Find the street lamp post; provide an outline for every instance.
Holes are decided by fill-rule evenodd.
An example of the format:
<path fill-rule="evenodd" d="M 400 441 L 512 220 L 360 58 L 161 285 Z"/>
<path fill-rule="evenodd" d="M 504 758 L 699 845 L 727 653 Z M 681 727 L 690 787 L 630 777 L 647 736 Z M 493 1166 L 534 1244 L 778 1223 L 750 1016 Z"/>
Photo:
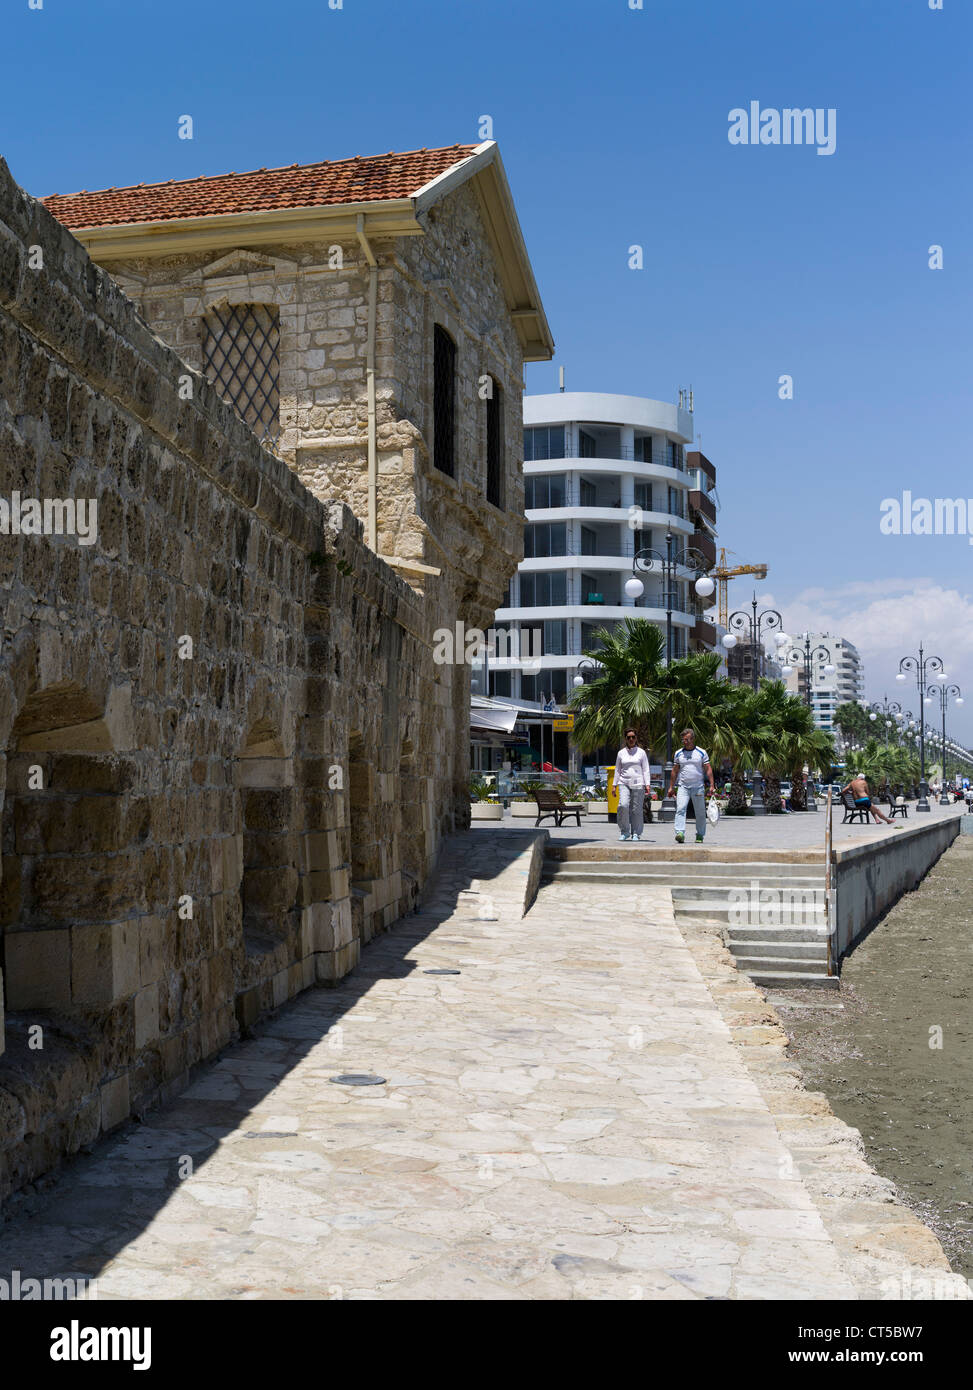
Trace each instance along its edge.
<path fill-rule="evenodd" d="M 586 684 L 589 677 L 602 668 L 600 663 L 588 658 L 584 658 L 578 662 L 575 675 L 572 680 L 572 686 L 576 689 Z M 578 765 L 579 755 L 573 737 L 570 741 L 571 751 L 571 772 L 579 771 Z"/>
<path fill-rule="evenodd" d="M 751 615 L 740 609 L 731 614 L 728 621 L 728 627 L 739 632 L 749 629 L 750 647 L 752 655 L 751 685 L 755 693 L 759 685 L 758 660 L 762 631 L 782 631 L 783 621 L 779 611 L 767 609 L 758 614 L 756 596 L 754 592 Z M 750 807 L 753 814 L 767 814 L 762 794 L 762 780 L 758 770 L 754 768 L 754 789 Z M 722 644 L 728 652 L 735 647 L 738 639 L 734 632 L 728 631 L 722 639 Z"/>
<path fill-rule="evenodd" d="M 882 696 L 884 700 L 873 702 L 870 707 L 872 713 L 868 716 L 873 722 L 877 720 L 878 714 L 883 714 L 885 718 L 885 743 L 888 744 L 889 736 L 889 730 L 893 725 L 888 715 L 902 715 L 901 705 L 896 702 L 889 702 L 886 696 Z"/>
<path fill-rule="evenodd" d="M 674 535 L 667 531 L 665 551 L 650 547 L 640 549 L 634 554 L 631 578 L 624 585 L 626 595 L 634 600 L 642 596 L 645 589 L 644 582 L 638 577 L 639 571 L 649 574 L 657 565 L 665 586 L 666 618 L 666 667 L 670 667 L 672 659 L 672 621 L 674 586 L 677 569 L 681 567 L 697 575 L 694 592 L 701 598 L 709 597 L 715 590 L 715 583 L 703 573 L 711 563 L 702 553 L 689 546 L 675 552 L 673 545 Z M 665 772 L 667 793 L 671 780 L 673 761 L 672 705 L 670 692 L 667 708 L 666 760 Z M 675 801 L 667 795 L 660 806 L 660 821 L 672 821 L 675 816 Z"/>
<path fill-rule="evenodd" d="M 821 669 L 828 675 L 835 674 L 836 667 L 831 662 L 831 652 L 823 644 L 811 649 L 810 633 L 803 633 L 803 650 L 796 649 L 787 654 L 785 659 L 788 664 L 783 667 L 783 674 L 789 675 L 795 662 L 803 661 L 805 689 L 805 702 L 808 708 L 812 708 L 812 663 L 814 659 L 823 657 L 826 663 Z"/>
<path fill-rule="evenodd" d="M 601 664 L 589 658 L 584 658 L 577 664 L 576 673 L 573 679 L 572 683 L 575 688 L 579 688 L 587 683 L 588 677 L 596 671 L 601 669 Z"/>
<path fill-rule="evenodd" d="M 941 658 L 934 656 L 926 656 L 921 644 L 917 656 L 908 656 L 901 659 L 896 677 L 897 681 L 904 682 L 910 673 L 914 675 L 919 695 L 919 709 L 920 721 L 919 734 L 920 774 L 919 799 L 916 806 L 916 812 L 929 812 L 928 791 L 925 775 L 925 726 L 924 707 L 926 692 L 927 672 L 944 675 L 944 664 Z"/>
<path fill-rule="evenodd" d="M 956 684 L 942 685 L 931 684 L 927 689 L 926 696 L 931 699 L 938 696 L 941 705 L 942 723 L 942 778 L 941 791 L 939 805 L 949 805 L 949 799 L 946 790 L 946 713 L 949 700 L 952 697 L 957 705 L 961 705 L 963 701 L 960 687 Z"/>

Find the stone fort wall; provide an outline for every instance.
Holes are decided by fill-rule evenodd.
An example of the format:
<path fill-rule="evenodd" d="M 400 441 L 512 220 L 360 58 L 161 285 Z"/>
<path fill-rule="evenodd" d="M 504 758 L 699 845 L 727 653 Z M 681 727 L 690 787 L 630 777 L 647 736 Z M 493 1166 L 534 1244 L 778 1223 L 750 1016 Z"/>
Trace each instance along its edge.
<path fill-rule="evenodd" d="M 260 1013 L 316 982 L 332 982 L 352 968 L 364 941 L 413 905 L 442 835 L 469 818 L 458 761 L 468 713 L 468 674 L 431 662 L 432 632 L 464 584 L 449 572 L 433 606 L 363 544 L 360 524 L 345 504 L 315 498 L 286 463 L 263 450 L 229 406 L 198 376 L 189 401 L 177 389 L 187 364 L 152 332 L 117 285 L 46 211 L 18 188 L 0 160 L 0 497 L 98 499 L 98 541 L 85 546 L 73 535 L 0 535 L 0 868 L 0 946 L 6 1016 L 0 1031 L 0 1195 L 182 1086 L 194 1064 L 216 1052 Z M 443 731 L 457 718 L 461 732 L 445 745 Z"/>

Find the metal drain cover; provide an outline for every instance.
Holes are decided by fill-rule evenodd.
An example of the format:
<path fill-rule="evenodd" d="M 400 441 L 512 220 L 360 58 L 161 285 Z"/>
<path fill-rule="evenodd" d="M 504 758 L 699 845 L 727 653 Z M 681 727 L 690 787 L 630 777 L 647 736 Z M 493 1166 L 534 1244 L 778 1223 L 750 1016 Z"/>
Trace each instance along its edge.
<path fill-rule="evenodd" d="M 386 1079 L 375 1074 L 359 1073 L 347 1073 L 333 1076 L 329 1078 L 330 1083 L 351 1086 L 370 1086 L 386 1084 Z"/>
<path fill-rule="evenodd" d="M 428 975 L 458 975 L 462 972 L 457 969 L 447 968 L 428 968 L 422 972 Z"/>

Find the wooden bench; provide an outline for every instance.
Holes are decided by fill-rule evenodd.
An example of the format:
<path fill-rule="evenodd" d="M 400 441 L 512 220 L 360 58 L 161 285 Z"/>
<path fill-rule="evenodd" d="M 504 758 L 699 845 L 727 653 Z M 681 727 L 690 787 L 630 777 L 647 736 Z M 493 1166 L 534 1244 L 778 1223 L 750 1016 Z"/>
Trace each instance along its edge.
<path fill-rule="evenodd" d="M 580 829 L 580 817 L 583 807 L 583 803 L 569 803 L 565 802 L 559 790 L 555 788 L 551 789 L 538 790 L 534 798 L 538 807 L 538 813 L 535 823 L 535 827 L 540 825 L 541 821 L 549 817 L 554 817 L 556 828 L 560 828 L 566 817 L 574 815 Z"/>
<path fill-rule="evenodd" d="M 842 803 L 845 809 L 845 813 L 842 824 L 851 823 L 858 821 L 866 824 L 870 822 L 870 809 L 865 806 L 856 805 L 855 800 L 851 793 L 846 791 L 841 794 Z"/>

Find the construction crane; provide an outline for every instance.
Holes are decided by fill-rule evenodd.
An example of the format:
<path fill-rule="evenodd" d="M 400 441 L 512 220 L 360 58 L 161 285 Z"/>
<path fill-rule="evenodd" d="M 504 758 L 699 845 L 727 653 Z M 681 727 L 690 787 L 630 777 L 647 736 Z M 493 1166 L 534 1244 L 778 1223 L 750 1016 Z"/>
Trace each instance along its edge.
<path fill-rule="evenodd" d="M 710 576 L 718 582 L 719 624 L 726 628 L 728 616 L 728 582 L 731 578 L 743 575 L 753 575 L 759 578 L 766 578 L 769 569 L 766 564 L 727 566 L 726 560 L 727 552 L 725 548 L 720 548 L 718 565 L 710 571 Z"/>

